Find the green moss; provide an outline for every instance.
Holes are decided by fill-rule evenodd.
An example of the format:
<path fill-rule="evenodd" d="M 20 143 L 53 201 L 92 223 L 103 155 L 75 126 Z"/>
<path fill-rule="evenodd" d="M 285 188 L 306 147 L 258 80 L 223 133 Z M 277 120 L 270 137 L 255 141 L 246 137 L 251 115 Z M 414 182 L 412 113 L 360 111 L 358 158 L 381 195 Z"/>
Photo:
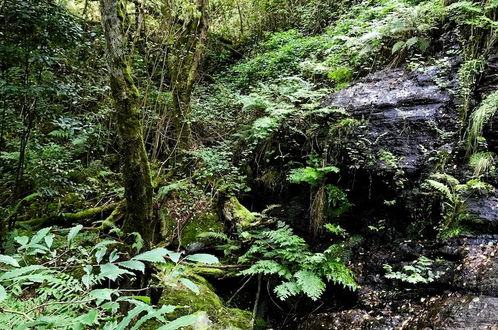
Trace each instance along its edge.
<path fill-rule="evenodd" d="M 161 209 L 160 209 L 158 213 L 160 222 L 160 229 L 161 237 L 166 238 L 170 236 L 174 233 L 176 226 L 176 222 L 168 213 L 167 209 L 163 208 Z"/>
<path fill-rule="evenodd" d="M 245 207 L 240 203 L 236 197 L 232 197 L 224 203 L 224 213 L 226 218 L 230 221 L 237 224 L 241 229 L 249 227 L 255 222 L 257 221 L 256 215 L 251 212 Z"/>
<path fill-rule="evenodd" d="M 215 293 L 213 288 L 206 279 L 197 275 L 190 275 L 188 278 L 198 286 L 200 293 L 197 294 L 185 287 L 179 285 L 175 286 L 166 286 L 158 305 L 170 305 L 183 306 L 183 308 L 179 308 L 176 312 L 170 315 L 170 320 L 184 315 L 201 312 L 206 312 L 211 323 L 209 329 L 252 329 L 252 316 L 251 312 L 245 311 L 238 309 L 225 307 L 220 297 Z"/>
<path fill-rule="evenodd" d="M 182 245 L 187 245 L 194 242 L 198 241 L 197 235 L 203 232 L 224 232 L 224 226 L 218 215 L 214 212 L 210 212 L 201 214 L 188 223 L 183 230 L 182 235 Z"/>
<path fill-rule="evenodd" d="M 203 232 L 224 232 L 225 229 L 223 223 L 214 211 L 207 211 L 209 212 L 202 213 L 187 223 L 187 224 L 183 229 L 181 239 L 181 245 L 185 246 L 198 241 L 197 235 Z M 159 210 L 159 215 L 161 223 L 161 233 L 162 237 L 168 237 L 175 233 L 177 223 L 168 213 L 166 209 Z"/>

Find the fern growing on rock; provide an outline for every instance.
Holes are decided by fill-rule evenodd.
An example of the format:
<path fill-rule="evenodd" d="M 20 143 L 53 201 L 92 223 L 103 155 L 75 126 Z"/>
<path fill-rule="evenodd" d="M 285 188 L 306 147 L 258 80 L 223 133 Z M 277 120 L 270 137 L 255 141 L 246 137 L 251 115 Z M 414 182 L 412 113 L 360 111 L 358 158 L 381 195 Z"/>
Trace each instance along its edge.
<path fill-rule="evenodd" d="M 472 193 L 476 194 L 488 193 L 494 191 L 494 188 L 489 184 L 478 179 L 473 179 L 461 184 L 457 178 L 445 173 L 435 173 L 430 176 L 423 185 L 427 190 L 435 192 L 441 199 L 441 206 L 443 221 L 438 227 L 440 238 L 448 238 L 456 236 L 462 233 L 463 229 L 462 227 L 464 223 L 469 217 L 466 204 L 466 200 Z"/>

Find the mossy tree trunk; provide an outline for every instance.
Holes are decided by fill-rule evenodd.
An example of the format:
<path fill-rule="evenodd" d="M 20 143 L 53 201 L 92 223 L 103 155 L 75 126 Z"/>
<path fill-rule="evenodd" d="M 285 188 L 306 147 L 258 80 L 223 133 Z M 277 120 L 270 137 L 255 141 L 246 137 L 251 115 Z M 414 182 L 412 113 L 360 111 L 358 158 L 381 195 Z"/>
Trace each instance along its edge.
<path fill-rule="evenodd" d="M 190 120 L 191 122 L 190 111 L 191 95 L 196 81 L 198 77 L 202 58 L 206 42 L 209 25 L 208 7 L 209 5 L 208 0 L 190 0 L 186 2 L 179 2 L 175 0 L 166 1 L 163 8 L 163 12 L 166 19 L 164 23 L 165 29 L 169 35 L 168 39 L 173 41 L 168 54 L 168 64 L 172 96 L 172 110 L 173 122 L 177 136 L 178 141 L 177 145 L 182 149 L 189 149 L 192 145 L 193 141 Z"/>
<path fill-rule="evenodd" d="M 125 55 L 125 39 L 122 34 L 122 26 L 125 16 L 124 8 L 120 0 L 101 0 L 101 10 L 107 49 L 107 59 L 112 93 L 114 101 L 114 108 L 115 122 L 120 142 L 120 153 L 122 161 L 122 171 L 124 182 L 126 205 L 126 215 L 123 230 L 127 232 L 139 232 L 145 241 L 150 243 L 153 239 L 155 226 L 152 216 L 152 188 L 149 164 L 143 138 L 143 129 L 141 119 L 141 112 L 138 106 L 138 93 L 132 78 L 130 61 Z"/>

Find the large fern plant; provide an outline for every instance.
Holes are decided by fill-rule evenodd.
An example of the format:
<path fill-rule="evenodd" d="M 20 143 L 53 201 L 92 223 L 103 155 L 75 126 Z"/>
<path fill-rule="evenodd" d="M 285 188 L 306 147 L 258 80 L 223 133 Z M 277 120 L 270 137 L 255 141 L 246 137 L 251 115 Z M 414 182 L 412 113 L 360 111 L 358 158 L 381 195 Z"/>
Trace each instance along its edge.
<path fill-rule="evenodd" d="M 425 189 L 436 193 L 441 198 L 441 208 L 443 220 L 438 229 L 440 238 L 448 238 L 456 236 L 462 233 L 464 223 L 469 217 L 466 204 L 466 200 L 472 195 L 492 192 L 494 189 L 491 185 L 478 179 L 474 179 L 470 180 L 465 183 L 461 184 L 457 178 L 445 173 L 435 173 L 430 176 L 423 185 Z"/>
<path fill-rule="evenodd" d="M 352 272 L 342 262 L 341 258 L 334 252 L 338 250 L 336 245 L 331 246 L 323 252 L 319 253 L 311 252 L 305 240 L 294 234 L 291 228 L 283 222 L 279 222 L 275 230 L 262 230 L 245 236 L 253 241 L 248 251 L 238 259 L 242 263 L 253 262 L 251 267 L 241 272 L 241 275 L 247 275 L 260 274 L 277 278 L 282 282 L 273 288 L 275 293 L 282 300 L 302 293 L 313 300 L 318 300 L 325 290 L 327 281 L 338 284 L 353 290 L 357 288 Z"/>

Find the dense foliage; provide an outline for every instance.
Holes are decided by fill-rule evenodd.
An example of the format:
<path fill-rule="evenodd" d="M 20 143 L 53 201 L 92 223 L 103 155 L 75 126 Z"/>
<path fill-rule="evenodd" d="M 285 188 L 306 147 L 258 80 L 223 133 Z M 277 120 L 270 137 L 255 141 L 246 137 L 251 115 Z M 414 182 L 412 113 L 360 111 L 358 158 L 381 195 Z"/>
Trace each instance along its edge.
<path fill-rule="evenodd" d="M 365 239 L 391 239 L 397 232 L 446 239 L 474 231 L 467 201 L 493 193 L 496 156 L 484 136 L 498 109 L 498 90 L 482 91 L 476 87 L 487 68 L 487 60 L 497 50 L 497 1 L 383 0 L 354 1 L 306 0 L 100 0 L 11 0 L 0 2 L 0 272 L 0 324 L 10 328 L 174 329 L 193 325 L 199 328 L 262 328 L 273 321 L 261 306 L 288 316 L 314 312 L 321 308 L 342 309 L 335 293 L 352 296 L 360 284 L 351 257 Z M 373 72 L 398 67 L 407 75 L 425 74 L 456 99 L 457 131 L 435 133 L 455 138 L 453 154 L 442 148 L 427 156 L 434 168 L 418 182 L 411 182 L 395 152 L 375 147 L 377 140 L 356 137 L 373 120 L 367 110 L 359 115 L 327 101 L 331 93 L 344 91 Z M 394 281 L 426 286 L 443 275 L 432 260 L 422 256 L 405 266 L 385 265 L 382 275 Z M 418 190 L 420 221 L 409 230 L 395 225 L 405 210 L 399 205 L 408 187 Z M 384 196 L 371 196 L 371 187 L 379 180 L 387 188 Z M 363 208 L 374 199 L 383 217 L 373 216 Z M 448 71 L 457 77 L 454 87 L 436 75 Z M 140 159 L 126 156 L 145 149 Z M 382 169 L 382 175 L 374 174 L 375 167 Z M 137 205 L 148 209 L 142 215 Z M 141 180 L 132 179 L 140 171 Z M 205 278 L 213 281 L 218 292 Z"/>

